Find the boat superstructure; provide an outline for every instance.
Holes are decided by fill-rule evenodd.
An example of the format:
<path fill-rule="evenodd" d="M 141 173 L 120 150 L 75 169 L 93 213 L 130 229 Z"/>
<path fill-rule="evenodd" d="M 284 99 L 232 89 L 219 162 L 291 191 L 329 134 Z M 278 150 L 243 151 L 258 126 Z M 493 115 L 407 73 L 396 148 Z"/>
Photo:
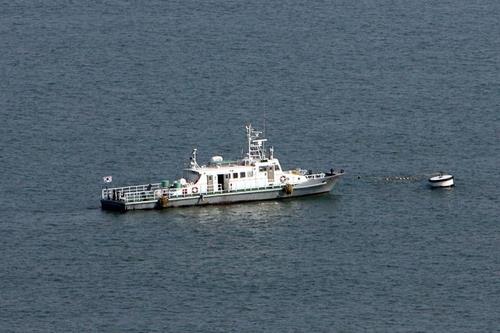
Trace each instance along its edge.
<path fill-rule="evenodd" d="M 250 124 L 246 128 L 248 151 L 243 157 L 237 160 L 224 160 L 222 156 L 213 156 L 208 164 L 200 166 L 197 161 L 197 150 L 193 149 L 188 165 L 183 171 L 183 177 L 171 183 L 165 180 L 159 183 L 124 187 L 106 188 L 102 189 L 101 204 L 103 209 L 124 211 L 138 209 L 146 209 L 215 204 L 223 204 L 237 202 L 288 198 L 330 192 L 339 177 L 344 174 L 344 170 L 315 173 L 304 169 L 283 170 L 279 160 L 274 157 L 274 148 L 266 150 L 265 145 L 268 140 L 262 137 L 262 132 L 256 130 Z"/>

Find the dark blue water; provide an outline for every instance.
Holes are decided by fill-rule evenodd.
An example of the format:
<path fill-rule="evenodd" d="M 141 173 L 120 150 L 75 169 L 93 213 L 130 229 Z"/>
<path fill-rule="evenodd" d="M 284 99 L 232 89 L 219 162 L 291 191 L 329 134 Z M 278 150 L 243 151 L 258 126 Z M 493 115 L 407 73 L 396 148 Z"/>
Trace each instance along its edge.
<path fill-rule="evenodd" d="M 363 332 L 500 332 L 500 126 L 500 3 L 496 1 L 246 1 L 159 1 L 139 2 L 113 0 L 107 1 L 16 1 L 0 3 L 0 217 L 0 332 Z M 256 127 L 263 127 L 284 167 L 315 169 L 344 168 L 348 173 L 331 195 L 290 201 L 117 214 L 100 211 L 99 200 L 102 176 L 113 175 L 115 185 L 142 184 L 177 177 L 192 148 L 198 146 L 200 161 L 216 154 L 238 158 L 244 146 L 244 124 L 251 121 Z M 425 178 L 440 169 L 455 174 L 456 186 L 449 190 L 429 190 Z"/>

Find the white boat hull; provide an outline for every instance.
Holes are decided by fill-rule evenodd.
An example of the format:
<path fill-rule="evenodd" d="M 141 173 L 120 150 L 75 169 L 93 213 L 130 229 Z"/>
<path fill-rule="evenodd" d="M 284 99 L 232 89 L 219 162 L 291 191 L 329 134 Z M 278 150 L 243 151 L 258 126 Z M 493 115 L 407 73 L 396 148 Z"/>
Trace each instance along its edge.
<path fill-rule="evenodd" d="M 284 199 L 326 193 L 330 192 L 337 181 L 342 174 L 336 174 L 317 179 L 312 179 L 306 182 L 294 186 L 292 191 L 288 195 L 282 186 L 272 187 L 253 190 L 230 191 L 219 193 L 213 193 L 172 198 L 162 204 L 161 200 L 152 200 L 144 202 L 131 202 L 127 203 L 117 200 L 101 200 L 102 209 L 111 210 L 126 211 L 130 210 L 161 209 L 175 207 L 179 207 L 196 206 L 218 204 L 232 204 L 230 203 Z"/>

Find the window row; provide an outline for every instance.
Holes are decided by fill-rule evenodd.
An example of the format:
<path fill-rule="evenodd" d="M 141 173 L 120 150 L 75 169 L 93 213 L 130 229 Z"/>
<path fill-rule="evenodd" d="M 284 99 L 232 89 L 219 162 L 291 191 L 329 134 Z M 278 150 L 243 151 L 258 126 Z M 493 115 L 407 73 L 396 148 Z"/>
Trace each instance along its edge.
<path fill-rule="evenodd" d="M 259 169 L 260 172 L 265 172 L 273 168 L 275 169 L 273 170 L 279 171 L 280 169 L 279 165 L 272 165 L 270 166 L 260 166 Z"/>
<path fill-rule="evenodd" d="M 247 172 L 236 172 L 232 173 L 232 177 L 230 178 L 236 179 L 238 178 L 253 177 L 253 171 L 249 171 Z"/>

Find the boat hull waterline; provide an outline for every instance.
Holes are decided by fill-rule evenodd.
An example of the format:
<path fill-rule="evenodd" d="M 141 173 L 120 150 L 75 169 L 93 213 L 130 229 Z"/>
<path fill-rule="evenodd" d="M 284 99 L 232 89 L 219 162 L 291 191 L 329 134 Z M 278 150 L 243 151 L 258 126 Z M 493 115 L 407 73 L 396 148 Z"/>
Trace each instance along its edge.
<path fill-rule="evenodd" d="M 139 210 L 162 209 L 168 208 L 210 205 L 219 205 L 246 202 L 273 200 L 277 200 L 329 193 L 343 173 L 326 176 L 319 182 L 312 182 L 309 184 L 303 184 L 303 186 L 293 188 L 292 194 L 286 194 L 284 187 L 273 187 L 261 189 L 238 191 L 232 191 L 220 193 L 210 193 L 199 195 L 193 195 L 177 198 L 171 198 L 163 205 L 161 198 L 140 202 L 128 202 L 104 199 L 101 200 L 102 209 L 107 210 L 120 211 Z"/>

